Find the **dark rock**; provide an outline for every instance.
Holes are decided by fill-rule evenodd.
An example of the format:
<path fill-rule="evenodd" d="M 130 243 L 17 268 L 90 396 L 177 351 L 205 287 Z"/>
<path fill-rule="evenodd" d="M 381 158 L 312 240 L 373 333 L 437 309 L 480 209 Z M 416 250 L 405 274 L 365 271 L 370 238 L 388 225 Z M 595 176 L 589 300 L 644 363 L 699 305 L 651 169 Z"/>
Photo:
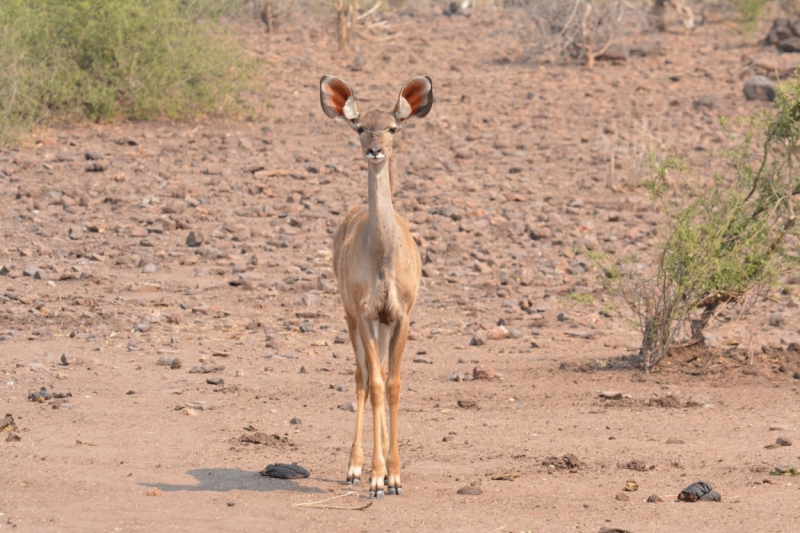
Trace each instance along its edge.
<path fill-rule="evenodd" d="M 629 47 L 623 44 L 615 43 L 609 46 L 604 53 L 597 57 L 598 60 L 625 61 L 629 59 L 630 55 L 630 51 Z"/>
<path fill-rule="evenodd" d="M 204 242 L 204 238 L 203 234 L 199 232 L 191 231 L 188 235 L 186 241 L 186 245 L 189 247 L 199 247 Z"/>
<path fill-rule="evenodd" d="M 623 492 L 619 492 L 621 493 L 617 493 L 615 497 L 617 501 L 629 501 L 630 499 L 630 497 L 626 494 Z"/>
<path fill-rule="evenodd" d="M 711 109 L 718 108 L 720 104 L 720 98 L 717 94 L 713 93 L 708 93 L 700 96 L 693 102 L 693 106 L 695 110 L 707 109 Z"/>
<path fill-rule="evenodd" d="M 192 367 L 189 371 L 189 373 L 206 373 L 219 372 L 224 370 L 224 365 L 203 365 L 199 366 Z"/>
<path fill-rule="evenodd" d="M 293 417 L 290 421 L 290 424 L 293 425 L 301 425 L 302 423 L 301 419 L 297 417 Z"/>
<path fill-rule="evenodd" d="M 224 379 L 220 377 L 216 377 L 218 378 L 207 378 L 206 381 L 207 384 L 218 386 L 224 385 Z"/>
<path fill-rule="evenodd" d="M 473 400 L 458 400 L 457 404 L 460 408 L 467 409 L 478 409 L 479 407 L 477 402 Z"/>
<path fill-rule="evenodd" d="M 760 75 L 756 75 L 749 78 L 745 83 L 743 90 L 745 96 L 747 100 L 773 101 L 775 97 L 775 83 L 764 76 Z"/>
<path fill-rule="evenodd" d="M 463 487 L 457 490 L 457 494 L 461 495 L 465 495 L 476 496 L 482 494 L 482 490 L 476 485 L 472 485 Z"/>
<path fill-rule="evenodd" d="M 652 494 L 652 495 L 648 497 L 646 501 L 649 503 L 662 503 L 665 501 L 657 494 Z"/>
<path fill-rule="evenodd" d="M 349 401 L 342 404 L 341 403 L 338 407 L 339 409 L 344 410 L 350 412 L 356 412 L 356 408 L 355 404 L 351 401 Z"/>
<path fill-rule="evenodd" d="M 244 443 L 256 444 L 279 448 L 286 448 L 295 446 L 288 440 L 287 436 L 282 436 L 275 434 L 268 434 L 256 431 L 257 432 L 246 432 L 239 437 L 239 442 Z"/>
<path fill-rule="evenodd" d="M 85 159 L 91 161 L 100 160 L 105 157 L 105 153 L 99 150 L 87 150 L 84 155 L 85 155 Z"/>
<path fill-rule="evenodd" d="M 486 344 L 487 339 L 487 335 L 485 331 L 477 331 L 474 335 L 470 342 L 470 346 L 482 346 Z"/>
<path fill-rule="evenodd" d="M 678 496 L 678 500 L 687 502 L 706 501 L 713 501 L 717 502 L 721 501 L 721 497 L 708 483 L 701 481 L 688 485 Z"/>
<path fill-rule="evenodd" d="M 481 365 L 474 367 L 473 372 L 473 379 L 477 380 L 481 379 L 490 380 L 494 379 L 495 375 L 494 369 Z"/>

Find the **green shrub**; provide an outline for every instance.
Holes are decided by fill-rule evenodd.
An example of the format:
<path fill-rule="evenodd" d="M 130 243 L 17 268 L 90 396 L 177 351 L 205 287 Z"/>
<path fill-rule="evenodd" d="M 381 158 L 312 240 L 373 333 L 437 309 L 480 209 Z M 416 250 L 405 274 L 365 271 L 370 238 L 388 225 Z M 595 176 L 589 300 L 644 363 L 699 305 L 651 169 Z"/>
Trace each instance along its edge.
<path fill-rule="evenodd" d="M 662 230 L 655 267 L 649 270 L 634 256 L 614 260 L 609 256 L 594 256 L 607 272 L 607 286 L 621 295 L 634 313 L 636 323 L 643 335 L 642 350 L 646 370 L 657 363 L 685 327 L 690 326 L 692 339 L 700 341 L 704 329 L 719 307 L 727 304 L 744 305 L 774 286 L 781 274 L 797 269 L 800 259 L 797 248 L 799 237 L 796 212 L 800 195 L 800 80 L 778 85 L 774 111 L 763 110 L 742 124 L 743 133 L 737 140 L 736 147 L 725 154 L 726 169 L 699 184 L 685 180 L 680 160 L 676 158 L 652 162 L 652 178 L 646 185 L 652 199 L 668 217 Z"/>
<path fill-rule="evenodd" d="M 220 16 L 231 12 L 239 2 L 229 0 L 3 0 L 0 7 L 0 143 L 38 123 L 50 123 L 85 117 L 92 120 L 168 118 L 179 119 L 222 110 L 236 102 L 238 84 L 249 71 L 248 61 L 218 21 Z"/>

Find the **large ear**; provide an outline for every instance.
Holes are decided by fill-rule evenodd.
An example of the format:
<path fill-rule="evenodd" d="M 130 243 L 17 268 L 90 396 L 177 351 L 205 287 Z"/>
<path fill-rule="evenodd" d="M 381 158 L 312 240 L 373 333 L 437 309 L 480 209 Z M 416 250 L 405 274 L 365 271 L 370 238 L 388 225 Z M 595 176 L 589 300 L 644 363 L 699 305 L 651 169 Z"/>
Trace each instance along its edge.
<path fill-rule="evenodd" d="M 402 123 L 412 118 L 422 118 L 426 116 L 432 107 L 433 102 L 432 81 L 428 76 L 418 76 L 408 81 L 402 88 L 395 108 L 393 113 L 396 119 Z"/>
<path fill-rule="evenodd" d="M 343 117 L 352 122 L 358 119 L 360 113 L 360 109 L 351 88 L 342 80 L 334 76 L 326 75 L 321 78 L 320 83 L 320 97 L 321 105 L 325 114 L 331 118 L 335 118 Z"/>

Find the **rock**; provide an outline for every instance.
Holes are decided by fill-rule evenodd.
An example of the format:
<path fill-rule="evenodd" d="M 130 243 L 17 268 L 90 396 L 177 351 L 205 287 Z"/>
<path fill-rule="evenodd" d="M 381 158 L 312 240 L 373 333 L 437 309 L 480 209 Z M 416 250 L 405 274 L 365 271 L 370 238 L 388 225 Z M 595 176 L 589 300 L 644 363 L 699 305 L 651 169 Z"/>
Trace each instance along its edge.
<path fill-rule="evenodd" d="M 266 466 L 264 470 L 260 472 L 263 476 L 281 479 L 289 479 L 308 478 L 310 474 L 309 471 L 295 462 L 291 464 L 271 464 Z"/>
<path fill-rule="evenodd" d="M 546 457 L 541 464 L 551 470 L 563 470 L 576 471 L 586 467 L 586 464 L 575 455 L 571 453 L 569 453 L 560 457 L 556 456 Z"/>
<path fill-rule="evenodd" d="M 216 378 L 207 378 L 206 381 L 207 384 L 218 386 L 224 385 L 224 379 L 220 377 Z"/>
<path fill-rule="evenodd" d="M 6 276 L 12 271 L 7 266 L 3 265 L 4 266 L 0 266 L 0 275 L 5 276 Z"/>
<path fill-rule="evenodd" d="M 476 332 L 473 336 L 470 342 L 470 346 L 481 346 L 485 345 L 488 338 L 486 332 L 481 330 Z"/>
<path fill-rule="evenodd" d="M 680 408 L 681 404 L 680 400 L 675 396 L 671 395 L 667 395 L 660 398 L 652 398 L 647 401 L 650 406 L 657 406 L 667 408 Z"/>
<path fill-rule="evenodd" d="M 322 296 L 318 293 L 310 292 L 306 292 L 301 296 L 300 304 L 305 307 L 319 307 L 322 302 Z"/>
<path fill-rule="evenodd" d="M 268 434 L 257 431 L 255 432 L 246 432 L 240 436 L 239 441 L 242 443 L 246 443 L 263 445 L 271 447 L 282 448 L 294 447 L 294 444 L 290 442 L 286 436 L 282 436 L 275 434 Z"/>
<path fill-rule="evenodd" d="M 481 365 L 477 365 L 479 366 L 474 367 L 472 374 L 474 380 L 483 379 L 490 380 L 494 379 L 495 375 L 494 369 Z"/>
<path fill-rule="evenodd" d="M 163 495 L 162 491 L 157 488 L 151 488 L 151 489 L 147 491 L 146 495 L 148 496 L 152 496 L 157 497 Z"/>
<path fill-rule="evenodd" d="M 65 373 L 61 372 L 57 372 L 55 377 L 57 378 L 55 379 L 64 380 L 69 379 L 69 375 Z"/>
<path fill-rule="evenodd" d="M 6 438 L 5 440 L 10 443 L 14 442 L 18 442 L 22 440 L 20 436 L 16 433 L 10 432 Z"/>
<path fill-rule="evenodd" d="M 191 231 L 188 235 L 186 241 L 186 245 L 189 247 L 199 247 L 204 242 L 204 238 L 203 234 L 199 232 Z"/>
<path fill-rule="evenodd" d="M 83 238 L 84 234 L 81 228 L 76 226 L 70 226 L 68 230 L 68 237 L 73 240 L 79 240 Z"/>
<path fill-rule="evenodd" d="M 627 480 L 624 489 L 624 491 L 631 492 L 638 491 L 639 486 L 638 485 L 634 480 Z"/>
<path fill-rule="evenodd" d="M 608 47 L 604 53 L 597 57 L 598 60 L 621 61 L 625 61 L 629 59 L 630 55 L 630 50 L 628 46 L 617 43 L 613 43 Z"/>
<path fill-rule="evenodd" d="M 293 417 L 290 421 L 290 424 L 293 425 L 301 425 L 302 423 L 301 419 L 297 417 Z"/>
<path fill-rule="evenodd" d="M 473 484 L 473 485 L 462 487 L 457 490 L 457 494 L 462 495 L 477 496 L 483 494 L 482 490 L 476 485 L 478 484 Z"/>
<path fill-rule="evenodd" d="M 301 323 L 299 327 L 299 331 L 303 333 L 313 332 L 315 330 L 315 326 L 313 322 L 306 320 Z"/>
<path fill-rule="evenodd" d="M 619 492 L 615 497 L 617 501 L 629 501 L 630 499 L 628 495 L 623 492 Z"/>
<path fill-rule="evenodd" d="M 84 155 L 86 160 L 92 161 L 95 160 L 100 160 L 105 157 L 105 153 L 100 150 L 91 150 L 91 149 L 86 151 Z"/>
<path fill-rule="evenodd" d="M 50 404 L 52 409 L 57 410 L 68 410 L 72 409 L 72 404 L 67 400 L 62 398 L 55 401 Z"/>
<path fill-rule="evenodd" d="M 351 401 L 348 401 L 338 406 L 339 409 L 344 410 L 350 412 L 356 412 L 356 408 L 355 404 Z"/>
<path fill-rule="evenodd" d="M 38 267 L 34 266 L 27 266 L 23 271 L 23 276 L 28 277 L 32 277 L 35 279 L 46 279 L 47 277 L 46 273 Z"/>
<path fill-rule="evenodd" d="M 773 101 L 775 97 L 775 83 L 764 76 L 760 75 L 756 75 L 749 78 L 745 83 L 743 90 L 745 96 L 747 100 Z"/>
<path fill-rule="evenodd" d="M 599 397 L 604 399 L 611 400 L 621 400 L 623 397 L 623 393 L 619 391 L 602 391 L 599 393 Z"/>
<path fill-rule="evenodd" d="M 779 463 L 771 472 L 770 470 L 770 475 L 786 475 L 793 476 L 800 475 L 800 471 L 792 464 L 788 463 Z"/>
<path fill-rule="evenodd" d="M 142 273 L 148 274 L 149 273 L 155 273 L 158 269 L 157 265 L 154 263 L 150 262 L 150 263 L 145 264 L 143 268 L 142 269 Z"/>
<path fill-rule="evenodd" d="M 707 501 L 713 501 L 717 502 L 721 501 L 720 495 L 707 483 L 702 481 L 700 481 L 687 486 L 678 496 L 678 500 L 686 502 Z"/>
<path fill-rule="evenodd" d="M 465 376 L 464 372 L 461 370 L 456 370 L 448 376 L 448 380 L 451 381 L 461 382 L 464 380 Z"/>
<path fill-rule="evenodd" d="M 785 315 L 779 312 L 775 312 L 770 315 L 769 320 L 769 325 L 773 327 L 782 327 L 786 325 L 787 321 Z"/>
<path fill-rule="evenodd" d="M 792 446 L 793 443 L 792 440 L 787 437 L 783 436 L 781 436 L 776 439 L 776 444 L 781 445 L 779 446 L 785 447 Z"/>
<path fill-rule="evenodd" d="M 647 466 L 645 462 L 640 460 L 635 460 L 630 461 L 622 466 L 624 468 L 637 471 L 647 471 Z"/>
<path fill-rule="evenodd" d="M 178 358 L 171 358 L 162 356 L 157 359 L 156 364 L 160 366 L 167 366 L 173 369 L 180 369 L 182 366 L 182 361 Z"/>
<path fill-rule="evenodd" d="M 86 172 L 103 172 L 109 168 L 109 163 L 105 161 L 88 161 L 84 164 L 84 168 Z"/>
<path fill-rule="evenodd" d="M 646 501 L 649 503 L 662 503 L 665 501 L 657 494 L 652 494 L 652 495 L 648 497 Z"/>
<path fill-rule="evenodd" d="M 193 367 L 189 370 L 189 373 L 206 373 L 219 372 L 225 369 L 224 365 L 201 365 Z"/>
<path fill-rule="evenodd" d="M 787 431 L 789 430 L 788 426 L 783 425 L 779 424 L 774 424 L 769 426 L 769 431 Z"/>
<path fill-rule="evenodd" d="M 667 439 L 666 443 L 668 444 L 672 444 L 681 445 L 686 443 L 681 439 L 673 437 L 671 437 Z"/>
<path fill-rule="evenodd" d="M 711 93 L 700 95 L 693 103 L 694 110 L 711 109 L 718 108 L 720 104 L 720 98 L 716 93 Z"/>
<path fill-rule="evenodd" d="M 479 407 L 477 402 L 473 400 L 458 400 L 457 403 L 458 407 L 465 409 L 478 409 Z"/>
<path fill-rule="evenodd" d="M 8 432 L 19 431 L 15 424 L 13 416 L 10 414 L 6 414 L 3 419 L 0 419 L 0 432 Z"/>
<path fill-rule="evenodd" d="M 416 357 L 412 360 L 414 363 L 429 364 L 433 364 L 433 362 L 431 359 L 424 357 Z"/>
<path fill-rule="evenodd" d="M 487 339 L 494 340 L 501 340 L 507 338 L 509 335 L 509 331 L 503 326 L 497 326 L 487 330 L 486 335 Z"/>
<path fill-rule="evenodd" d="M 508 332 L 509 338 L 514 338 L 512 339 L 521 338 L 525 335 L 521 329 L 513 327 L 509 327 L 511 328 L 508 328 Z"/>

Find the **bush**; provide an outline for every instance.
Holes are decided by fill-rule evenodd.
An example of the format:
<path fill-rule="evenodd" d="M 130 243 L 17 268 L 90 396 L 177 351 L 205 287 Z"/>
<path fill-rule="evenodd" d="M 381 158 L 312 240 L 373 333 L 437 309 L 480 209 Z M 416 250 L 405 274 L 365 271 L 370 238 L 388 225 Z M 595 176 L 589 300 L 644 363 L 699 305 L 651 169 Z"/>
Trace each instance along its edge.
<path fill-rule="evenodd" d="M 615 261 L 607 256 L 594 256 L 606 270 L 608 286 L 619 293 L 634 312 L 636 324 L 643 334 L 642 350 L 646 371 L 655 365 L 688 325 L 691 338 L 702 342 L 704 329 L 719 307 L 725 304 L 744 305 L 774 285 L 782 274 L 797 268 L 800 262 L 797 252 L 798 236 L 796 210 L 800 187 L 799 149 L 800 141 L 800 80 L 778 85 L 774 111 L 761 111 L 743 124 L 743 133 L 734 149 L 725 154 L 726 169 L 699 186 L 685 180 L 679 158 L 652 162 L 652 178 L 646 185 L 652 199 L 667 216 L 654 269 L 645 268 L 634 256 Z M 670 170 L 677 170 L 679 178 L 673 182 L 668 179 Z"/>
<path fill-rule="evenodd" d="M 248 72 L 248 62 L 216 21 L 222 14 L 229 13 L 238 2 L 231 0 L 4 0 L 0 5 L 0 113 L 0 143 L 38 123 L 51 123 L 82 117 L 92 120 L 170 118 L 179 119 L 219 110 L 236 102 L 237 85 Z"/>

